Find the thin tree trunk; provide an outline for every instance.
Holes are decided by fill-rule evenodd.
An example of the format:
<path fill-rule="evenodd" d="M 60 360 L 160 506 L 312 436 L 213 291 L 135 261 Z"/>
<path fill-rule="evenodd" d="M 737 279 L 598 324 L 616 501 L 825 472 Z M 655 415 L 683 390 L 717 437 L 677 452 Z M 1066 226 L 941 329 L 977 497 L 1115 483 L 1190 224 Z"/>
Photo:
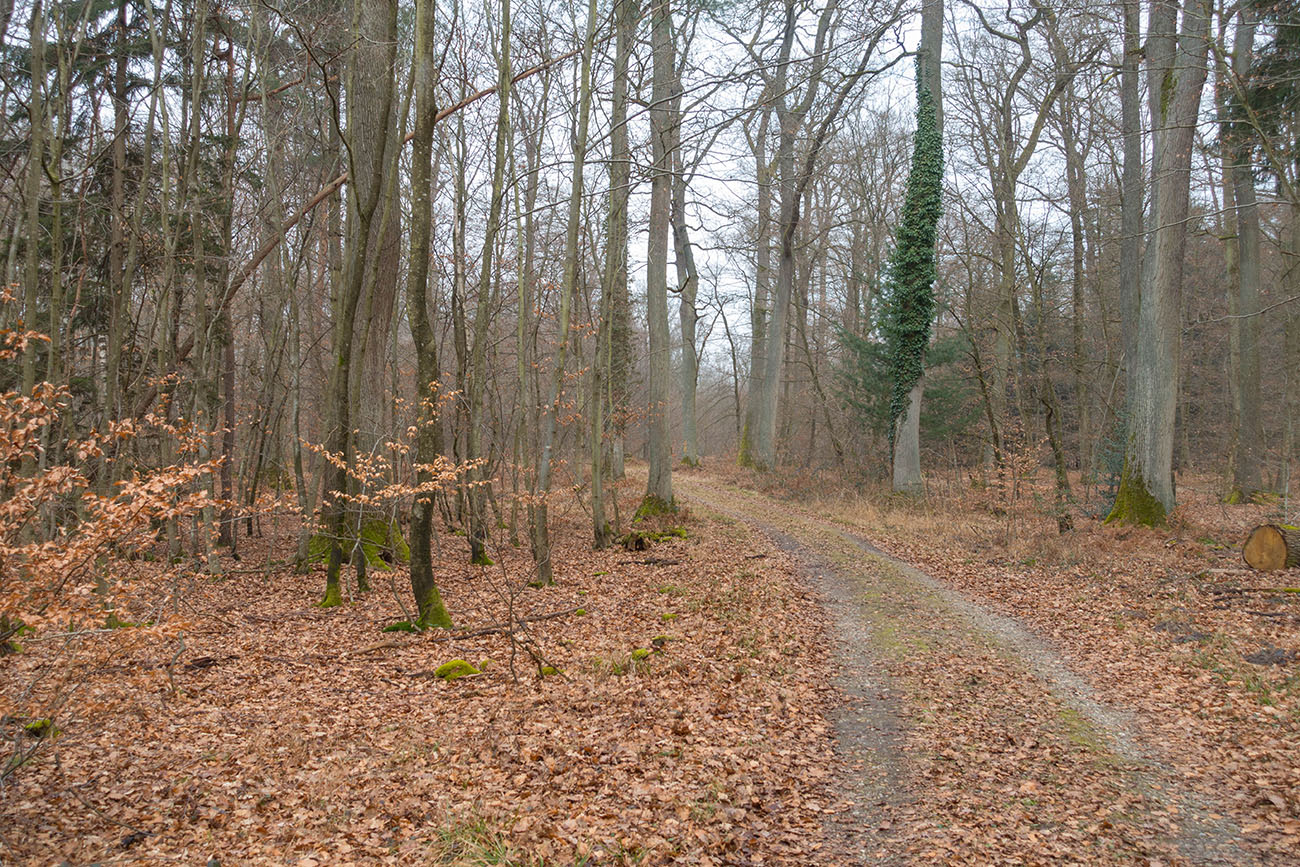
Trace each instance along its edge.
<path fill-rule="evenodd" d="M 1121 232 L 1119 276 L 1126 402 L 1131 402 L 1137 393 L 1138 324 L 1140 317 L 1143 276 L 1144 199 L 1143 140 L 1141 121 L 1140 64 L 1142 53 L 1140 0 L 1122 0 L 1124 27 L 1123 59 L 1120 71 L 1121 130 L 1123 139 L 1123 164 L 1121 180 Z"/>
<path fill-rule="evenodd" d="M 540 500 L 536 510 L 536 524 L 534 528 L 534 553 L 537 571 L 535 583 L 545 586 L 554 583 L 549 532 L 547 498 L 551 489 L 551 466 L 554 451 L 560 398 L 570 336 L 570 310 L 578 279 L 578 235 L 581 222 L 584 164 L 586 158 L 592 86 L 592 54 L 598 15 L 597 0 L 589 0 L 580 76 L 580 90 L 577 114 L 577 128 L 573 141 L 573 171 L 566 228 L 564 282 L 561 290 L 556 355 L 542 419 L 541 442 L 537 471 Z"/>
<path fill-rule="evenodd" d="M 497 91 L 498 105 L 491 196 L 482 251 L 469 380 L 469 420 L 467 428 L 467 460 L 471 463 L 467 474 L 469 507 L 468 533 L 471 564 L 492 565 L 486 550 L 485 488 L 492 483 L 485 470 L 482 440 L 484 401 L 488 375 L 486 358 L 489 322 L 493 292 L 492 267 L 504 195 L 504 178 L 507 144 L 510 139 L 509 109 L 511 72 L 510 55 L 510 0 L 500 0 L 501 24 Z"/>
<path fill-rule="evenodd" d="M 755 242 L 755 290 L 751 313 L 751 344 L 747 406 L 739 437 L 738 462 L 743 466 L 754 466 L 754 442 L 758 421 L 758 395 L 765 391 L 764 378 L 766 371 L 767 337 L 769 310 L 771 267 L 771 174 L 767 156 L 767 137 L 773 108 L 771 99 L 765 99 L 757 133 L 750 142 L 756 166 L 757 208 Z"/>
<path fill-rule="evenodd" d="M 435 0 L 417 0 L 414 64 L 415 116 L 411 178 L 411 238 L 408 267 L 408 315 L 416 350 L 418 419 L 416 437 L 417 494 L 412 508 L 410 578 L 417 609 L 417 625 L 423 628 L 439 627 L 448 628 L 453 624 L 441 598 L 432 569 L 432 521 L 435 509 L 433 486 L 437 483 L 433 467 L 442 450 L 437 408 L 437 382 L 439 375 L 436 344 L 428 310 L 429 263 L 432 245 L 432 215 L 431 186 L 436 84 Z"/>
<path fill-rule="evenodd" d="M 40 263 L 42 177 L 44 173 L 46 127 L 45 112 L 46 75 L 44 62 L 46 53 L 44 8 L 42 0 L 34 0 L 29 29 L 31 43 L 29 53 L 31 82 L 28 115 L 29 120 L 28 161 L 24 190 L 26 234 L 23 276 L 23 314 L 26 331 L 38 328 L 37 310 L 42 286 Z M 22 356 L 21 381 L 23 395 L 30 395 L 35 382 L 37 354 L 40 341 L 31 341 Z M 114 209 L 114 227 L 121 217 Z M 56 323 L 50 322 L 50 328 L 56 327 Z M 115 184 L 114 193 L 120 189 Z"/>
<path fill-rule="evenodd" d="M 1063 92 L 1060 101 L 1060 124 L 1067 171 L 1067 198 L 1069 203 L 1071 226 L 1072 369 L 1075 395 L 1078 444 L 1078 465 L 1085 474 L 1091 463 L 1091 403 L 1086 375 L 1087 347 L 1084 337 L 1086 307 L 1084 299 L 1085 252 L 1086 177 L 1083 162 L 1075 132 L 1075 117 L 1076 98 L 1072 86 Z"/>
<path fill-rule="evenodd" d="M 681 364 L 682 418 L 684 444 L 683 463 L 690 467 L 699 466 L 699 450 L 696 402 L 698 379 L 697 352 L 696 348 L 698 312 L 696 306 L 698 291 L 698 274 L 686 222 L 685 207 L 687 180 L 683 169 L 679 135 L 681 91 L 680 81 L 676 76 L 673 83 L 673 162 L 675 166 L 672 185 L 671 226 L 678 284 L 682 360 Z"/>

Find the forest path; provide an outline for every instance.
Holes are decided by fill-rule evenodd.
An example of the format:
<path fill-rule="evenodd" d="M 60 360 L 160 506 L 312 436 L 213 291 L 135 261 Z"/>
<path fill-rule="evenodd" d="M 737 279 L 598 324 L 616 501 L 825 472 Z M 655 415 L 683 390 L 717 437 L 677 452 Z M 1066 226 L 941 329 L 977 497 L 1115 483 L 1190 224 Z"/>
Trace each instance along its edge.
<path fill-rule="evenodd" d="M 841 797 L 855 807 L 827 825 L 827 832 L 843 855 L 862 863 L 964 859 L 975 853 L 977 862 L 1008 857 L 1034 863 L 1252 864 L 1259 858 L 1237 844 L 1238 831 L 1180 782 L 1134 713 L 1107 700 L 1104 686 L 1087 682 L 1045 641 L 1014 619 L 976 603 L 943 582 L 887 554 L 836 520 L 696 472 L 674 478 L 677 491 L 688 503 L 757 528 L 794 559 L 821 597 L 834 625 L 836 683 L 844 702 L 833 714 L 841 768 Z"/>

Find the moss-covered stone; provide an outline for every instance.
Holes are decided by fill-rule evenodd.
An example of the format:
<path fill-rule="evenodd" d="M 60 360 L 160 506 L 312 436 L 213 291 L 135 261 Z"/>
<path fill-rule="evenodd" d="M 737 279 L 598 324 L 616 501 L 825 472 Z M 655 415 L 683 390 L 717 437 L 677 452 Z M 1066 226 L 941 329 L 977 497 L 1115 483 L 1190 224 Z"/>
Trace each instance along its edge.
<path fill-rule="evenodd" d="M 577 608 L 574 613 L 577 616 L 584 616 L 588 613 L 585 608 Z"/>
<path fill-rule="evenodd" d="M 463 659 L 453 659 L 438 667 L 434 673 L 435 677 L 446 680 L 450 682 L 463 677 L 480 674 L 481 670 Z"/>
<path fill-rule="evenodd" d="M 414 624 L 407 620 L 402 620 L 384 627 L 381 631 L 387 633 L 395 633 L 399 632 L 414 633 L 419 631 L 418 627 Z"/>
<path fill-rule="evenodd" d="M 637 648 L 632 651 L 631 656 L 633 660 L 638 661 L 644 660 L 651 655 L 651 650 L 644 648 Z"/>
<path fill-rule="evenodd" d="M 1142 525 L 1152 527 L 1163 526 L 1167 517 L 1167 512 L 1163 503 L 1150 492 L 1140 474 L 1133 471 L 1130 464 L 1126 461 L 1113 508 L 1106 519 L 1106 523 Z"/>
<path fill-rule="evenodd" d="M 632 551 L 647 551 L 651 544 L 671 539 L 685 539 L 689 537 L 685 528 L 678 526 L 662 530 L 650 530 L 632 529 L 618 540 L 625 550 Z"/>
<path fill-rule="evenodd" d="M 548 665 L 542 667 L 540 670 L 541 675 L 544 677 L 559 675 L 560 671 L 554 667 Z"/>
<path fill-rule="evenodd" d="M 51 738 L 56 737 L 59 731 L 50 718 L 42 718 L 26 723 L 23 727 L 23 731 L 27 736 L 38 739 Z"/>
<path fill-rule="evenodd" d="M 679 616 L 677 613 L 673 613 L 665 612 L 666 613 L 661 613 L 660 618 L 662 622 L 671 622 L 677 620 Z"/>

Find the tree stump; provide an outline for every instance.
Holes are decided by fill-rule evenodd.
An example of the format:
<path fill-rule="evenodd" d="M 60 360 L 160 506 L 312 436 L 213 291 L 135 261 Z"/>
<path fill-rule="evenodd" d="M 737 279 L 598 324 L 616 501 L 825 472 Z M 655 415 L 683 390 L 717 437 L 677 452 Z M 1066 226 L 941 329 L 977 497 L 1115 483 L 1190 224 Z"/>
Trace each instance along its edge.
<path fill-rule="evenodd" d="M 1243 547 L 1243 558 L 1248 565 L 1256 570 L 1265 571 L 1300 567 L 1300 528 L 1288 525 L 1266 524 L 1254 528 L 1250 533 Z"/>

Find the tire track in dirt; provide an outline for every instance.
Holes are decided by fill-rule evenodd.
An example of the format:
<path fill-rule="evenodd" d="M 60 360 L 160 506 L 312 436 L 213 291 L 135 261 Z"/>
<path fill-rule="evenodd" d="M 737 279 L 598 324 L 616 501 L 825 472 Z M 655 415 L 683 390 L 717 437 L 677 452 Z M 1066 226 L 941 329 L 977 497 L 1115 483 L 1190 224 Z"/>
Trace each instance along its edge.
<path fill-rule="evenodd" d="M 828 521 L 799 513 L 761 495 L 728 486 L 723 490 L 705 476 L 683 477 L 678 484 L 690 500 L 759 529 L 800 562 L 827 605 L 835 626 L 838 684 L 846 704 L 833 715 L 843 761 L 863 772 L 846 781 L 846 797 L 857 805 L 827 830 L 860 863 L 891 863 L 906 859 L 902 852 L 881 845 L 890 841 L 888 816 L 916 819 L 918 808 L 944 780 L 918 780 L 915 744 L 908 746 L 906 718 L 913 716 L 912 697 L 881 649 L 883 635 L 900 630 L 910 637 L 905 657 L 914 661 L 912 635 L 929 655 L 950 654 L 952 659 L 978 659 L 983 649 L 1001 666 L 1031 682 L 1016 684 L 1019 696 L 1041 692 L 1043 704 L 1059 704 L 1073 731 L 1042 725 L 1030 731 L 1050 743 L 1066 740 L 1087 744 L 1092 769 L 1103 768 L 1105 791 L 1134 799 L 1135 813 L 1110 844 L 1096 845 L 1082 860 L 1173 862 L 1210 865 L 1260 863 L 1237 843 L 1237 830 L 1179 783 L 1157 748 L 1144 739 L 1133 712 L 1106 703 L 1048 644 L 1014 619 L 979 605 L 947 585 Z M 1011 743 L 1023 742 L 1025 734 L 1006 730 Z M 985 707 L 996 707 L 996 699 L 983 698 Z M 1062 794 L 1068 794 L 1070 780 L 1061 781 Z"/>
<path fill-rule="evenodd" d="M 748 516 L 711 503 L 706 507 L 746 524 L 769 537 L 777 547 L 797 561 L 815 588 L 832 620 L 836 641 L 831 653 L 835 666 L 834 683 L 844 700 L 831 714 L 841 764 L 854 772 L 841 780 L 840 798 L 850 805 L 848 811 L 828 819 L 826 830 L 836 854 L 859 863 L 886 864 L 904 863 L 898 852 L 890 845 L 892 824 L 886 816 L 913 800 L 906 781 L 903 724 L 896 714 L 896 700 L 874 659 L 862 650 L 870 646 L 869 625 L 853 614 L 858 601 L 851 583 L 832 576 L 835 570 L 792 536 Z"/>

